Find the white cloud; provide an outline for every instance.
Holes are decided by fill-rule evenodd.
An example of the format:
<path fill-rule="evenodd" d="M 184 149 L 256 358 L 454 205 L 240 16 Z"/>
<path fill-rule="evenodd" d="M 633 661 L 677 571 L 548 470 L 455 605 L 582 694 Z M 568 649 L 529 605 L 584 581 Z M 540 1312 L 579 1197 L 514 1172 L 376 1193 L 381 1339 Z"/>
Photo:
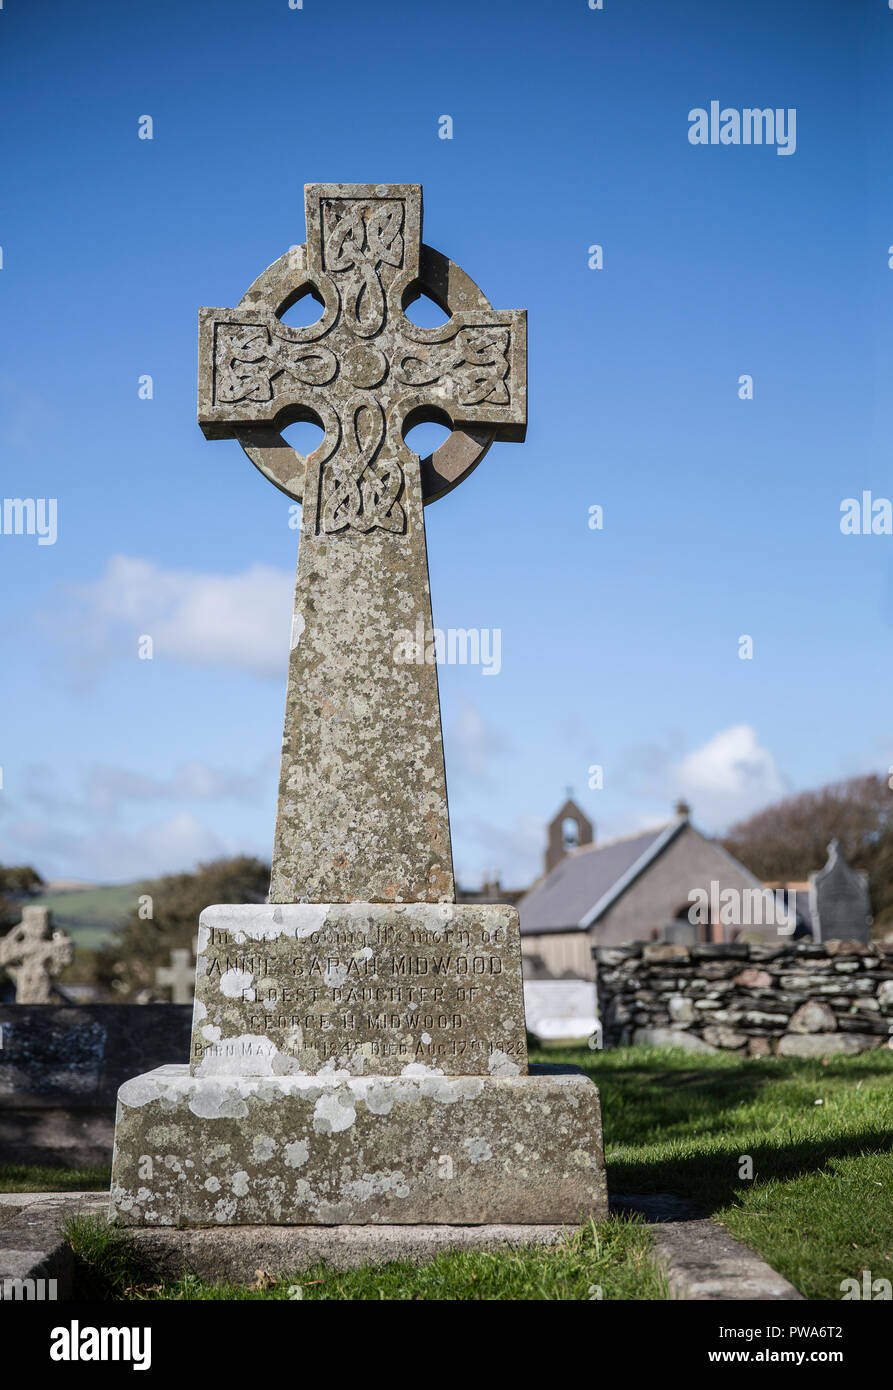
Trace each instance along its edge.
<path fill-rule="evenodd" d="M 7 837 L 14 842 L 18 861 L 33 863 L 46 878 L 73 877 L 107 882 L 151 877 L 194 868 L 197 862 L 251 851 L 220 836 L 189 813 L 181 813 L 134 831 L 124 831 L 106 826 L 78 832 L 62 830 L 41 819 L 19 821 Z"/>
<path fill-rule="evenodd" d="M 269 854 L 266 844 L 259 849 L 252 836 L 218 833 L 207 826 L 188 803 L 207 806 L 222 801 L 233 801 L 243 814 L 250 805 L 273 805 L 275 800 L 275 770 L 279 757 L 270 756 L 251 772 L 211 767 L 199 760 L 181 765 L 167 775 L 155 776 L 108 764 L 93 765 L 85 774 L 82 789 L 60 784 L 52 767 L 32 763 L 25 770 L 14 806 L 6 797 L 0 799 L 0 813 L 4 815 L 3 858 L 32 862 L 46 878 L 69 877 L 110 881 L 151 876 L 191 869 L 199 860 L 244 853 Z M 153 803 L 170 803 L 154 808 L 157 819 L 144 827 L 134 821 Z"/>
<path fill-rule="evenodd" d="M 76 639 L 89 645 L 89 655 L 108 654 L 124 640 L 135 655 L 139 636 L 147 635 L 153 638 L 155 659 L 173 658 L 198 667 L 228 666 L 265 676 L 281 677 L 288 658 L 294 575 L 259 563 L 234 576 L 165 569 L 147 560 L 117 554 L 109 559 L 105 572 L 95 583 L 79 586 L 71 592 L 80 610 Z M 129 629 L 125 639 L 121 629 Z"/>
<path fill-rule="evenodd" d="M 46 815 L 109 816 L 116 814 L 124 803 L 169 800 L 177 803 L 234 800 L 241 804 L 258 803 L 263 797 L 275 795 L 275 773 L 279 763 L 278 755 L 270 754 L 251 772 L 227 768 L 216 768 L 197 760 L 178 766 L 168 776 L 159 777 L 111 764 L 94 764 L 86 772 L 83 790 L 73 793 L 61 783 L 56 769 L 46 764 L 28 764 L 18 789 L 23 804 Z"/>
<path fill-rule="evenodd" d="M 122 801 L 172 800 L 205 802 L 232 799 L 242 803 L 257 802 L 267 786 L 270 763 L 269 758 L 264 766 L 253 773 L 244 773 L 229 769 L 215 769 L 198 760 L 180 766 L 168 777 L 158 778 L 110 765 L 97 765 L 91 769 L 88 779 L 87 801 L 89 809 L 107 813 L 114 811 Z"/>
<path fill-rule="evenodd" d="M 718 829 L 751 814 L 788 794 L 789 789 L 771 752 L 761 744 L 753 726 L 741 723 L 720 731 L 668 769 L 668 779 L 675 792 L 691 802 L 695 820 L 707 828 Z"/>

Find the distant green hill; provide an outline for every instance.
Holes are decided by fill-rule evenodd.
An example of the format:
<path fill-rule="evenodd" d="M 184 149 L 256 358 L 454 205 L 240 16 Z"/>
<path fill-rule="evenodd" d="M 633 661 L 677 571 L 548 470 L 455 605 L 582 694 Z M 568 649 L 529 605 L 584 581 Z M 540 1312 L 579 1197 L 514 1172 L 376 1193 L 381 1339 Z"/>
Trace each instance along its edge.
<path fill-rule="evenodd" d="M 131 883 L 93 886 L 88 888 L 49 892 L 28 901 L 52 909 L 54 926 L 61 928 L 70 934 L 77 948 L 92 950 L 102 945 L 120 926 L 137 905 L 139 896 L 152 890 L 149 881 L 136 881 Z"/>

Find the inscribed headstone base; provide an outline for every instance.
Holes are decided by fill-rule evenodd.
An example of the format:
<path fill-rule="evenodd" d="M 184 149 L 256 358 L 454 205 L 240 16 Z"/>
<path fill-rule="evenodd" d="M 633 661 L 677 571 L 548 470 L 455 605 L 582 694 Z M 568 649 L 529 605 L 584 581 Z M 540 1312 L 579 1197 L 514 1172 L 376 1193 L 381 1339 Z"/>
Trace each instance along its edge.
<path fill-rule="evenodd" d="M 451 1075 L 519 1075 L 528 1071 L 518 911 L 508 905 L 394 904 L 351 902 L 211 906 L 200 913 L 194 1020 L 190 1070 L 197 1076 L 314 1074 L 344 1069 L 351 1074 L 404 1075 L 407 1067 L 429 1067 Z"/>

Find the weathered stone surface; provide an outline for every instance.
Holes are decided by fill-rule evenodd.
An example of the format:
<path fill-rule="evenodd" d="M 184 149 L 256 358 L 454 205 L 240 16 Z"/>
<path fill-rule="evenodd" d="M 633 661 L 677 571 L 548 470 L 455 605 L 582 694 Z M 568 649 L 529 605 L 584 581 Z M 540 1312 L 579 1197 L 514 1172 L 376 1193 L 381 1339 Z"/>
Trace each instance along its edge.
<path fill-rule="evenodd" d="M 817 982 L 812 974 L 798 973 L 780 975 L 780 982 L 782 989 L 799 992 L 804 992 L 813 989 Z"/>
<path fill-rule="evenodd" d="M 879 1037 L 871 1035 L 846 1033 L 796 1034 L 786 1033 L 778 1040 L 778 1055 L 783 1056 L 812 1057 L 828 1056 L 840 1054 L 855 1054 L 875 1047 L 882 1041 Z"/>
<path fill-rule="evenodd" d="M 263 474 L 303 505 L 271 894 L 273 902 L 455 901 L 422 502 L 442 495 L 470 471 L 495 438 L 523 439 L 526 419 L 526 318 L 522 312 L 495 312 L 474 283 L 449 261 L 422 247 L 422 188 L 404 185 L 309 185 L 306 189 L 307 243 L 281 258 L 254 282 L 236 309 L 202 309 L 200 319 L 199 421 L 208 438 L 236 437 Z M 423 465 L 403 441 L 404 425 L 435 416 L 451 420 L 455 434 Z M 294 419 L 310 419 L 325 427 L 324 443 L 306 460 L 284 443 L 279 429 Z M 430 330 L 412 325 L 402 311 L 423 289 L 452 314 L 447 324 Z M 281 323 L 280 314 L 307 292 L 324 306 L 318 323 L 294 329 Z"/>
<path fill-rule="evenodd" d="M 695 1018 L 694 1002 L 683 995 L 671 995 L 668 1001 L 668 1010 L 671 1018 L 674 1022 L 689 1023 Z"/>
<path fill-rule="evenodd" d="M 741 1014 L 741 1021 L 745 1026 L 760 1027 L 765 1027 L 773 1029 L 786 1028 L 788 1023 L 788 1015 L 784 1013 L 771 1013 L 759 1010 L 744 1011 Z"/>
<path fill-rule="evenodd" d="M 743 1011 L 739 1009 L 718 1009 L 710 1015 L 710 1022 L 732 1025 L 739 1023 L 743 1017 Z"/>
<path fill-rule="evenodd" d="M 0 1301 L 30 1297 L 22 1292 L 17 1281 L 46 1281 L 29 1293 L 31 1297 L 49 1301 L 70 1298 L 74 1261 L 72 1249 L 62 1234 L 65 1220 L 70 1216 L 99 1215 L 106 1205 L 105 1199 L 94 1193 L 0 1193 Z"/>
<path fill-rule="evenodd" d="M 643 959 L 648 962 L 659 962 L 664 964 L 685 963 L 689 961 L 689 948 L 680 944 L 665 944 L 659 943 L 645 946 L 642 953 Z"/>
<path fill-rule="evenodd" d="M 811 1034 L 836 1031 L 837 1025 L 837 1020 L 833 1010 L 828 1005 L 818 1001 L 810 1000 L 799 1007 L 793 1014 L 788 1023 L 788 1029 L 795 1033 Z"/>
<path fill-rule="evenodd" d="M 593 953 L 599 963 L 608 966 L 616 966 L 623 963 L 634 954 L 633 948 L 621 947 L 593 947 Z"/>
<path fill-rule="evenodd" d="M 120 1092 L 110 1214 L 124 1225 L 385 1224 L 573 1223 L 584 1217 L 606 1215 L 607 1203 L 598 1093 L 589 1080 L 575 1069 L 542 1068 L 522 1077 L 448 1077 L 421 1066 L 403 1077 L 354 1077 L 343 1071 L 329 1076 L 264 1078 L 192 1078 L 185 1067 L 164 1067 L 126 1083 Z"/>
<path fill-rule="evenodd" d="M 734 989 L 732 981 L 725 979 L 718 979 L 712 977 L 705 979 L 693 979 L 688 987 L 689 993 L 693 995 L 702 994 L 710 998 L 717 999 L 721 996 L 730 992 Z"/>
<path fill-rule="evenodd" d="M 228 906 L 207 907 L 200 916 L 191 1071 L 196 1075 L 283 1075 L 344 1067 L 352 1073 L 400 1074 L 410 1064 L 422 1063 L 452 1074 L 515 1075 L 526 1071 L 527 1059 L 518 914 L 511 906 L 434 904 L 390 905 L 356 903 Z"/>
<path fill-rule="evenodd" d="M 640 942 L 629 947 L 621 967 L 605 970 L 600 952 L 594 951 L 606 1047 L 630 1041 L 630 1022 L 642 1040 L 671 1031 L 678 1046 L 683 1043 L 680 1032 L 709 1043 L 719 1040 L 719 1026 L 751 1038 L 776 1040 L 786 1033 L 796 1035 L 806 1018 L 821 1022 L 823 1028 L 862 1036 L 886 1034 L 893 1009 L 893 973 L 879 947 L 846 942 L 846 953 L 819 943 L 786 942 L 773 947 L 716 943 L 689 946 L 689 964 L 666 964 L 649 956 L 651 948 Z M 801 1013 L 796 1028 L 790 1018 L 807 1002 L 817 1006 Z M 676 950 L 680 943 L 653 943 Z"/>
<path fill-rule="evenodd" d="M 750 949 L 749 945 L 742 943 L 699 943 L 691 946 L 690 953 L 693 960 L 700 961 L 722 959 L 720 960 L 746 959 Z"/>
<path fill-rule="evenodd" d="M 73 948 L 70 938 L 63 932 L 52 929 L 52 915 L 49 909 L 42 906 L 31 905 L 21 908 L 21 921 L 0 938 L 0 966 L 9 976 L 16 988 L 16 1004 L 46 1005 L 56 1001 L 53 980 L 73 960 Z"/>
<path fill-rule="evenodd" d="M 723 1025 L 707 1025 L 703 1031 L 704 1040 L 712 1045 L 723 1049 L 734 1050 L 744 1047 L 748 1041 L 748 1035 Z"/>
<path fill-rule="evenodd" d="M 755 968 L 747 968 L 734 977 L 733 984 L 748 989 L 768 989 L 772 984 L 772 977 L 768 971 Z"/>
<path fill-rule="evenodd" d="M 764 1057 L 773 1055 L 772 1050 L 772 1045 L 769 1038 L 758 1036 L 752 1036 L 748 1038 L 747 1048 L 749 1056 L 754 1057 Z"/>
<path fill-rule="evenodd" d="M 877 1001 L 884 1012 L 893 1010 L 893 980 L 883 980 L 878 987 Z"/>
<path fill-rule="evenodd" d="M 653 1257 L 666 1274 L 672 1297 L 685 1300 L 774 1301 L 797 1301 L 803 1298 L 799 1291 L 746 1246 L 736 1240 L 717 1222 L 707 1219 L 661 1222 L 654 1227 Z"/>
<path fill-rule="evenodd" d="M 641 1045 L 659 1047 L 669 1046 L 676 1047 L 688 1052 L 715 1053 L 718 1049 L 705 1042 L 697 1035 L 680 1029 L 664 1028 L 637 1028 L 633 1035 L 633 1043 Z"/>
<path fill-rule="evenodd" d="M 293 1275 L 321 1262 L 334 1271 L 398 1261 L 421 1264 L 446 1251 L 473 1251 L 559 1244 L 577 1233 L 577 1225 L 490 1224 L 472 1225 L 430 1225 L 246 1226 L 205 1229 L 161 1227 L 128 1228 L 143 1279 L 176 1279 L 189 1272 L 208 1280 L 252 1283 L 259 1269 L 268 1275 Z"/>
<path fill-rule="evenodd" d="M 714 981 L 728 978 L 735 973 L 735 964 L 731 962 L 713 961 L 698 962 L 697 970 L 699 980 Z"/>
<path fill-rule="evenodd" d="M 875 1018 L 865 1015 L 857 1015 L 852 1017 L 848 1015 L 840 1015 L 837 1020 L 839 1031 L 853 1033 L 875 1034 L 885 1037 L 889 1036 L 889 1028 L 888 1021 L 880 1017 Z"/>

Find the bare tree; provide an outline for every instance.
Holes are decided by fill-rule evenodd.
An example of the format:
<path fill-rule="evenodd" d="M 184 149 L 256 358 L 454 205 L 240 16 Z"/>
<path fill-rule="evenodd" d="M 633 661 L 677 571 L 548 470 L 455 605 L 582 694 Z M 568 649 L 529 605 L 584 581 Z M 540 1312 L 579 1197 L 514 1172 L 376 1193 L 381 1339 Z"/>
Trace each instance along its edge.
<path fill-rule="evenodd" d="M 881 924 L 893 922 L 893 793 L 883 777 L 865 775 L 787 798 L 732 826 L 723 840 L 725 847 L 763 880 L 802 880 L 825 863 L 830 839 L 838 838 L 845 857 L 853 867 L 868 871 L 874 917 Z"/>

